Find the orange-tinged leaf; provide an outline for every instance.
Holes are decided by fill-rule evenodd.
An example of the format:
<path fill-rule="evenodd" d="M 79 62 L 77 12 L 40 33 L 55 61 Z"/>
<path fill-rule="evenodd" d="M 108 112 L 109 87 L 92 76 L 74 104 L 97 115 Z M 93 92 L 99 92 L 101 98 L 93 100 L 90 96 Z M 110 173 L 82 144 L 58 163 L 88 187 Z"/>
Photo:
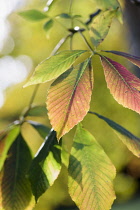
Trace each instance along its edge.
<path fill-rule="evenodd" d="M 89 132 L 83 128 L 82 128 L 81 124 L 79 124 L 76 131 L 71 152 L 68 171 L 69 173 L 68 182 L 69 192 L 72 198 L 79 208 L 81 210 L 109 210 L 115 198 L 115 193 L 113 189 L 113 180 L 116 174 L 115 168 L 106 154 L 103 149 Z"/>
<path fill-rule="evenodd" d="M 51 86 L 48 95 L 47 103 L 48 115 L 51 122 L 51 124 L 55 131 L 57 131 L 57 135 L 58 139 L 59 139 L 77 124 L 78 124 L 78 122 L 82 121 L 84 117 L 87 113 L 89 109 L 90 101 L 92 92 L 93 82 L 93 72 L 90 59 L 87 59 L 86 61 L 70 69 L 62 75 L 56 80 L 54 82 Z"/>
<path fill-rule="evenodd" d="M 138 78 L 127 70 L 125 67 L 118 63 L 104 56 L 101 56 L 101 60 L 104 71 L 105 77 L 107 84 L 108 88 L 109 88 L 111 93 L 118 103 L 123 105 L 123 106 L 133 110 L 139 113 L 140 113 L 140 79 Z"/>
<path fill-rule="evenodd" d="M 116 51 L 105 51 L 103 52 L 107 52 L 111 53 L 124 57 L 134 64 L 138 66 L 139 68 L 140 66 L 140 57 L 129 54 L 124 52 Z"/>
<path fill-rule="evenodd" d="M 67 51 L 63 51 L 55 55 L 48 58 L 42 62 L 36 67 L 35 71 L 30 79 L 24 86 L 25 87 L 31 85 L 37 84 L 39 83 L 43 83 L 52 80 L 56 78 L 66 71 L 68 69 L 69 69 L 76 59 L 79 56 L 83 53 L 87 51 L 84 50 L 71 50 Z"/>

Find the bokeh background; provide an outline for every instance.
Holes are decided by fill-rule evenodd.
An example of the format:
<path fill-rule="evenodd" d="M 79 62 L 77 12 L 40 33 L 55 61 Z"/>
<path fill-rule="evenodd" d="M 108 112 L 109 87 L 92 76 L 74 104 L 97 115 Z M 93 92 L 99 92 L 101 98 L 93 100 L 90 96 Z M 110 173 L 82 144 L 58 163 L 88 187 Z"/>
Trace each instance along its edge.
<path fill-rule="evenodd" d="M 0 2 L 0 130 L 2 130 L 10 123 L 18 118 L 28 105 L 34 90 L 35 86 L 23 88 L 23 86 L 32 74 L 36 65 L 49 56 L 60 39 L 68 34 L 67 30 L 70 26 L 69 19 L 57 19 L 50 30 L 46 31 L 42 28 L 46 21 L 32 22 L 28 21 L 19 16 L 18 12 L 30 9 L 37 9 L 41 11 L 47 11 L 47 0 L 12 0 L 8 1 L 2 0 Z M 103 147 L 117 169 L 117 175 L 114 184 L 117 198 L 111 210 L 140 210 L 140 160 L 132 155 L 122 143 L 111 129 L 102 121 L 91 115 L 87 115 L 84 119 L 83 124 L 95 137 Z M 140 136 L 139 126 L 140 118 L 138 114 L 128 109 L 125 109 L 114 100 L 106 86 L 102 68 L 98 58 L 93 58 L 94 74 L 95 81 L 90 110 L 98 113 L 110 118 L 126 128 L 136 135 Z M 56 210 L 77 209 L 69 196 L 67 186 L 67 175 L 66 170 L 64 167 L 58 179 L 50 189 L 42 196 L 34 209 L 37 210 Z M 132 51 L 135 40 L 130 39 L 129 27 L 127 24 L 127 17 L 124 15 L 124 21 L 122 25 L 118 20 L 114 19 L 108 35 L 104 42 L 100 45 L 99 49 L 110 50 L 116 50 L 128 52 Z M 72 14 L 82 15 L 81 20 L 85 22 L 89 18 L 89 14 L 97 11 L 96 1 L 92 0 L 75 0 L 72 6 Z M 37 151 L 43 140 L 39 136 L 29 125 L 24 124 L 22 130 L 24 136 L 34 155 Z M 48 16 L 52 17 L 61 13 L 65 13 L 69 12 L 70 0 L 54 0 L 53 5 L 48 12 Z M 41 84 L 34 101 L 34 105 L 40 105 L 45 106 L 47 91 L 50 84 Z M 73 40 L 73 49 L 87 49 L 86 45 L 77 33 Z M 109 55 L 108 56 L 124 65 L 132 72 L 134 67 L 124 59 L 116 56 Z M 30 117 L 30 119 L 35 120 L 51 127 L 47 115 L 39 117 Z M 65 143 L 69 145 L 72 140 L 74 133 L 74 128 L 70 133 L 64 136 Z M 59 50 L 69 49 L 69 41 L 67 41 Z M 124 12 L 124 2 L 120 1 Z M 84 34 L 90 42 L 88 33 Z M 76 21 L 75 26 L 79 23 Z M 135 3 L 131 1 L 132 5 Z"/>

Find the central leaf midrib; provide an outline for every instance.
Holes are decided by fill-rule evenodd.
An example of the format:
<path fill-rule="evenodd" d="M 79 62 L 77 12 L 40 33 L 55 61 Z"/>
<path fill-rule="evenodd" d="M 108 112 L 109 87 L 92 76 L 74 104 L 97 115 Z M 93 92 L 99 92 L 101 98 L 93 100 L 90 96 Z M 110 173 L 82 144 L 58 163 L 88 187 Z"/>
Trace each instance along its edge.
<path fill-rule="evenodd" d="M 130 91 L 134 96 L 136 98 L 133 91 L 131 86 L 127 83 L 125 79 L 119 72 L 111 62 L 110 64 L 110 61 L 103 56 L 104 58 L 107 62 L 115 71 L 116 72 L 123 82 L 128 88 L 129 90 L 130 88 Z M 137 89 L 136 88 L 136 90 L 137 90 Z"/>
<path fill-rule="evenodd" d="M 64 118 L 65 119 L 62 128 L 60 133 L 62 133 L 64 128 L 65 128 L 65 126 L 67 123 L 69 114 L 68 110 L 70 110 L 70 107 L 73 100 L 72 101 L 74 94 L 75 96 L 75 92 L 81 78 L 89 62 L 89 59 L 87 59 L 83 64 L 82 68 L 80 69 L 77 75 L 76 81 L 74 86 L 73 91 L 71 94 L 71 96 L 69 100 L 68 105 L 67 112 Z"/>
<path fill-rule="evenodd" d="M 13 199 L 11 200 L 13 201 L 12 206 L 14 207 L 16 202 L 15 198 L 17 191 L 16 193 L 17 181 L 18 172 L 19 164 L 20 160 L 19 162 L 20 150 L 20 144 L 22 139 L 21 138 L 20 139 L 21 135 L 20 133 L 17 140 L 16 151 L 16 161 L 15 170 L 15 174 L 13 183 L 13 187 L 12 192 L 13 190 L 12 195 Z"/>
<path fill-rule="evenodd" d="M 58 67 L 64 63 L 68 60 L 72 59 L 74 57 L 78 56 L 78 54 L 80 54 L 85 51 L 80 51 L 76 53 L 71 55 L 72 55 L 66 58 L 65 60 L 62 61 L 62 62 L 60 62 L 56 65 L 55 66 L 49 68 L 49 71 L 56 69 Z M 42 70 L 44 72 L 44 74 L 49 74 L 50 72 L 44 72 L 47 69 L 44 69 Z M 40 69 L 38 69 L 38 71 L 37 71 L 38 73 L 43 73 L 40 71 Z M 60 58 L 59 59 L 60 59 Z M 61 58 L 62 59 L 62 58 Z M 45 61 L 44 61 L 45 62 Z M 43 64 L 43 63 L 42 63 Z M 41 65 L 41 64 L 40 65 Z M 40 71 L 40 72 L 39 71 Z"/>

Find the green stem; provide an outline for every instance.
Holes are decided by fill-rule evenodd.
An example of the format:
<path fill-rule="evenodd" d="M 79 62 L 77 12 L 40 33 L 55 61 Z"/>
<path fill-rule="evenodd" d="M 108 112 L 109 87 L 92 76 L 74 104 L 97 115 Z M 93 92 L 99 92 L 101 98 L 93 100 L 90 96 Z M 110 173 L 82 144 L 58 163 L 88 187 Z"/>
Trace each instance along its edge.
<path fill-rule="evenodd" d="M 72 6 L 73 0 L 70 0 L 70 2 L 69 13 L 71 16 L 72 12 Z"/>
<path fill-rule="evenodd" d="M 72 34 L 68 34 L 68 35 L 60 40 L 53 50 L 50 56 L 51 56 L 55 55 L 60 48 L 67 40 L 71 35 Z"/>
<path fill-rule="evenodd" d="M 36 85 L 31 98 L 29 105 L 29 110 L 31 107 L 33 102 L 38 90 L 39 86 L 39 84 Z"/>
<path fill-rule="evenodd" d="M 52 20 L 54 20 L 58 23 L 65 29 L 67 30 L 67 27 L 56 19 L 57 16 L 53 18 L 55 19 Z"/>
<path fill-rule="evenodd" d="M 24 114 L 20 117 L 20 118 L 22 122 L 27 115 L 29 111 L 32 107 L 33 102 L 37 93 L 39 86 L 39 85 L 38 83 L 35 87 L 35 88 L 32 95 L 27 109 Z"/>
<path fill-rule="evenodd" d="M 78 31 L 79 33 L 82 37 L 85 42 L 92 53 L 94 52 L 94 51 L 90 45 L 86 38 L 80 30 Z"/>
<path fill-rule="evenodd" d="M 72 50 L 73 46 L 72 48 L 73 38 L 73 33 L 70 37 L 70 50 Z"/>
<path fill-rule="evenodd" d="M 73 0 L 70 0 L 69 14 L 71 17 L 72 15 L 72 6 Z M 73 34 L 71 34 L 70 39 L 70 50 L 72 50 L 73 46 L 72 48 L 73 38 Z M 73 28 L 73 18 L 71 18 L 71 28 Z"/>

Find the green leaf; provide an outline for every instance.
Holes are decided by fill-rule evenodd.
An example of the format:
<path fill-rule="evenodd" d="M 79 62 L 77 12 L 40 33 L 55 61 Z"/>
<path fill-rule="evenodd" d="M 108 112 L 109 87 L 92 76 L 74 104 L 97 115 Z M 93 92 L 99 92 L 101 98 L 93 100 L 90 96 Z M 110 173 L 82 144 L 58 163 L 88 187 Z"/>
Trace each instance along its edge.
<path fill-rule="evenodd" d="M 40 123 L 34 121 L 28 120 L 27 122 L 34 127 L 43 139 L 47 136 L 50 131 L 50 130 L 51 129 L 46 126 Z"/>
<path fill-rule="evenodd" d="M 62 146 L 58 145 L 58 142 L 56 138 L 56 133 L 55 131 L 51 131 L 48 137 L 43 144 L 39 150 L 35 158 L 34 158 L 30 168 L 29 175 L 30 180 L 33 193 L 33 195 L 35 196 L 36 202 L 40 196 L 52 185 L 57 178 L 60 172 L 61 168 L 61 147 Z"/>
<path fill-rule="evenodd" d="M 53 19 L 48 20 L 46 23 L 45 23 L 43 27 L 45 31 L 47 31 L 51 29 L 53 25 L 54 22 Z"/>
<path fill-rule="evenodd" d="M 140 157 L 140 138 L 137 137 L 123 127 L 115 122 L 111 120 L 110 119 L 98 114 L 94 112 L 89 111 L 89 113 L 96 115 L 98 117 L 103 120 L 112 128 L 116 131 L 117 131 L 116 133 L 118 136 L 131 152 L 138 157 Z"/>
<path fill-rule="evenodd" d="M 73 51 L 64 51 L 57 54 L 48 58 L 41 63 L 37 66 L 33 75 L 30 79 L 26 84 L 24 87 L 35 84 L 42 83 L 52 80 L 56 78 L 68 69 L 69 69 L 72 64 L 73 64 L 77 57 L 78 57 L 85 52 L 87 51 L 83 50 L 75 50 Z"/>
<path fill-rule="evenodd" d="M 79 124 L 75 135 L 74 140 L 73 146 L 71 151 L 70 160 L 68 171 L 69 173 L 68 182 L 69 192 L 73 201 L 74 201 L 81 210 L 87 210 L 91 209 L 98 210 L 109 210 L 115 198 L 113 187 L 113 180 L 115 177 L 115 168 L 106 154 L 98 143 L 90 133 L 86 130 Z"/>
<path fill-rule="evenodd" d="M 31 190 L 30 183 L 26 175 L 30 165 L 32 159 L 30 151 L 28 147 L 21 134 L 19 134 L 14 142 L 10 148 L 8 152 L 8 155 L 6 160 L 2 171 L 0 174 L 0 209 L 7 210 L 21 210 L 25 209 L 32 210 L 34 205 L 33 198 Z"/>
<path fill-rule="evenodd" d="M 20 131 L 20 127 L 19 125 L 15 125 L 11 127 L 8 131 L 1 134 L 0 143 L 0 172 L 2 168 L 5 161 L 6 160 L 8 151 L 13 142 L 14 142 Z"/>
<path fill-rule="evenodd" d="M 39 21 L 44 19 L 48 17 L 47 16 L 46 14 L 41 12 L 37 10 L 26 10 L 28 11 L 19 12 L 18 14 L 25 19 L 26 19 L 30 21 Z"/>
<path fill-rule="evenodd" d="M 112 19 L 116 16 L 116 12 L 118 11 L 114 10 L 107 10 L 107 11 L 99 13 L 98 16 L 96 16 L 93 20 L 93 24 L 92 22 L 91 26 L 89 34 L 90 33 L 91 40 L 94 46 L 96 47 L 104 40 L 108 33 L 112 22 Z"/>
<path fill-rule="evenodd" d="M 81 18 L 83 16 L 79 15 L 73 15 L 72 18 Z"/>
<path fill-rule="evenodd" d="M 62 13 L 56 16 L 57 17 L 58 17 L 66 19 L 71 19 L 71 16 L 69 14 L 65 13 Z"/>
<path fill-rule="evenodd" d="M 47 115 L 47 110 L 45 106 L 36 106 L 32 107 L 27 113 L 26 116 L 42 116 Z"/>
<path fill-rule="evenodd" d="M 98 0 L 94 0 L 94 3 L 96 1 L 96 4 L 98 8 L 103 10 L 110 9 L 117 9 L 119 6 L 120 8 L 120 6 L 117 0 Z"/>
<path fill-rule="evenodd" d="M 92 60 L 88 59 L 82 63 L 70 69 L 64 73 L 53 82 L 49 90 L 48 96 L 47 99 L 47 104 L 48 114 L 52 127 L 57 131 L 57 135 L 58 139 L 59 139 L 77 124 L 81 121 L 83 120 L 89 109 L 92 91 L 93 85 L 93 70 L 91 66 L 91 61 Z"/>

